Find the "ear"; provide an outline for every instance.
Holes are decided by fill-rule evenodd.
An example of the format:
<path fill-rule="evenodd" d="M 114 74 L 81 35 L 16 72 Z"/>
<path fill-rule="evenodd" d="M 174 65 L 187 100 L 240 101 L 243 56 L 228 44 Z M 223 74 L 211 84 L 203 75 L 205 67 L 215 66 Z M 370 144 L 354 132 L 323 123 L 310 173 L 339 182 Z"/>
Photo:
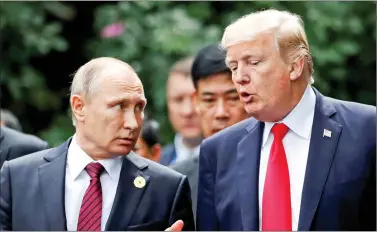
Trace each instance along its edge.
<path fill-rule="evenodd" d="M 70 100 L 71 104 L 72 113 L 73 113 L 77 121 L 84 121 L 84 110 L 85 102 L 81 95 L 73 95 Z"/>
<path fill-rule="evenodd" d="M 161 145 L 157 143 L 158 144 L 153 145 L 151 151 L 152 149 L 152 156 L 153 154 L 152 160 L 156 162 L 159 162 L 161 155 L 162 149 Z"/>
<path fill-rule="evenodd" d="M 305 61 L 305 57 L 300 57 L 295 60 L 295 61 L 291 63 L 290 76 L 290 80 L 293 81 L 297 80 L 302 74 L 304 69 L 305 64 L 304 59 Z"/>

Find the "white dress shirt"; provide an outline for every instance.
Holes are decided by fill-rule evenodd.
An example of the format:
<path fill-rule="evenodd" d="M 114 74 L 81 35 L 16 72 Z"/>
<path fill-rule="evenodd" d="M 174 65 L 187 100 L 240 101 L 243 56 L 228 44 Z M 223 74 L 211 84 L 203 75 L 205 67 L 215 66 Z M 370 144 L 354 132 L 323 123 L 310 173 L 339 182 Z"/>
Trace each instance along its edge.
<path fill-rule="evenodd" d="M 289 129 L 289 130 L 283 140 L 284 147 L 287 158 L 290 180 L 291 201 L 292 213 L 292 230 L 297 232 L 299 218 L 302 192 L 305 174 L 310 142 L 316 100 L 315 93 L 309 85 L 305 91 L 303 96 L 300 101 L 292 111 L 281 121 L 276 123 L 284 123 Z M 275 123 L 265 122 L 262 144 L 260 161 L 259 182 L 259 210 L 260 230 L 262 227 L 262 203 L 264 186 L 270 151 L 274 137 L 271 131 L 272 128 Z"/>
<path fill-rule="evenodd" d="M 183 136 L 177 133 L 175 136 L 174 140 L 174 144 L 176 151 L 176 159 L 174 162 L 176 163 L 186 159 L 187 158 L 191 157 L 193 155 L 199 155 L 200 149 L 200 144 L 197 146 L 193 148 L 190 148 L 186 146 L 183 142 Z"/>
<path fill-rule="evenodd" d="M 90 163 L 95 161 L 82 150 L 77 143 L 76 139 L 76 135 L 74 135 L 71 142 L 68 150 L 65 181 L 65 209 L 68 231 L 76 231 L 80 209 L 85 192 L 90 183 L 90 178 L 84 168 Z M 112 207 L 116 192 L 120 175 L 122 165 L 123 157 L 120 156 L 109 159 L 97 161 L 102 164 L 105 169 L 100 178 L 101 183 L 103 200 L 102 205 L 101 231 L 104 231 Z"/>

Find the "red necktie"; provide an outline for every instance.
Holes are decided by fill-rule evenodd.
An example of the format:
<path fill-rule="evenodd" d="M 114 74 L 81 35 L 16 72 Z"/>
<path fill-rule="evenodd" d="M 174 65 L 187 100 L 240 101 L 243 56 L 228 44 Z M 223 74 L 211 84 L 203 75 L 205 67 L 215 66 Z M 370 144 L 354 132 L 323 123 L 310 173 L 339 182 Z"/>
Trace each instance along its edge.
<path fill-rule="evenodd" d="M 289 129 L 285 124 L 275 124 L 272 129 L 274 136 L 273 144 L 272 144 L 269 158 L 266 176 L 264 187 L 262 205 L 262 230 L 271 230 L 290 231 L 292 230 L 291 209 L 290 184 L 289 171 L 284 147 L 282 141 Z"/>
<path fill-rule="evenodd" d="M 83 198 L 79 216 L 77 228 L 77 231 L 101 231 L 102 202 L 102 192 L 100 180 L 100 175 L 104 172 L 104 167 L 99 163 L 90 163 L 84 168 L 91 178 L 89 187 L 87 189 Z"/>

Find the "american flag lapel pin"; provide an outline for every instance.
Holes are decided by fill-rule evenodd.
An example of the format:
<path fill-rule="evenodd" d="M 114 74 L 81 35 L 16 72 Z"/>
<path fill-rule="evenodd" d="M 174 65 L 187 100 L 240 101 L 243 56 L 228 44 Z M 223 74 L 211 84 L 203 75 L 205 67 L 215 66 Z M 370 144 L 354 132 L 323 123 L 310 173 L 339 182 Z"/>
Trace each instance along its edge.
<path fill-rule="evenodd" d="M 331 138 L 331 136 L 332 132 L 326 129 L 324 129 L 323 136 L 323 137 L 327 137 Z"/>

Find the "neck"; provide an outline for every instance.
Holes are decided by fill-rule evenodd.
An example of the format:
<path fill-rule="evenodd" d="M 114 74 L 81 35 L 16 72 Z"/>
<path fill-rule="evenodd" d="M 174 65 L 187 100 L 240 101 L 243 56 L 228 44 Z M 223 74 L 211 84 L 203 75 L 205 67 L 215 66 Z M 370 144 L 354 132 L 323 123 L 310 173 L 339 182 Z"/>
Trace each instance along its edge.
<path fill-rule="evenodd" d="M 288 103 L 287 108 L 283 115 L 279 120 L 281 120 L 287 116 L 298 104 L 302 98 L 306 89 L 308 85 L 308 82 L 304 81 L 301 81 L 292 86 L 292 90 L 291 101 Z"/>
<path fill-rule="evenodd" d="M 197 137 L 199 138 L 183 138 L 183 144 L 189 148 L 191 149 L 197 146 L 201 143 L 202 139 L 202 137 Z"/>
<path fill-rule="evenodd" d="M 86 138 L 85 134 L 80 132 L 80 130 L 76 129 L 76 141 L 79 147 L 89 156 L 94 160 L 101 160 L 106 159 L 112 157 L 107 152 L 100 149 L 87 137 Z"/>
<path fill-rule="evenodd" d="M 291 93 L 289 97 L 290 100 L 285 103 L 285 105 L 281 105 L 281 108 L 278 110 L 274 110 L 273 114 L 269 114 L 269 119 L 267 120 L 261 120 L 259 121 L 272 122 L 277 122 L 282 120 L 295 108 L 302 98 L 305 91 L 308 85 L 308 82 L 302 78 L 296 82 L 292 84 Z"/>

